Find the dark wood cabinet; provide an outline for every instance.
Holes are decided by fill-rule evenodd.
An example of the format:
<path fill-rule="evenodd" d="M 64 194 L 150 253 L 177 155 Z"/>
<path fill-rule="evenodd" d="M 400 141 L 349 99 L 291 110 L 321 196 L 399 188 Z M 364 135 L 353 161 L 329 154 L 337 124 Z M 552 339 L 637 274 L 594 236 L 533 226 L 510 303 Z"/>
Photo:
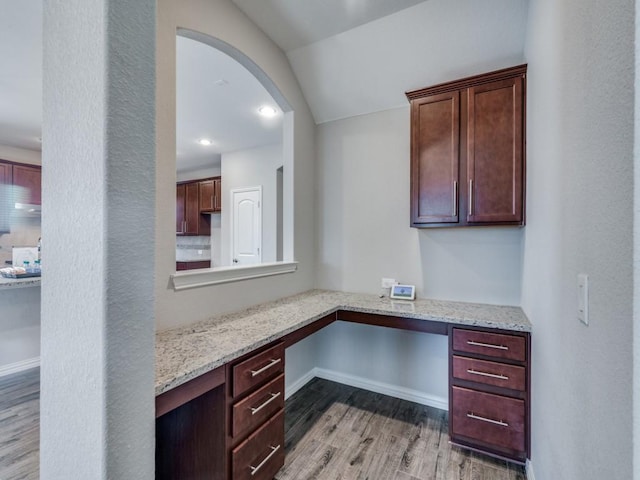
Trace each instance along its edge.
<path fill-rule="evenodd" d="M 204 261 L 190 261 L 176 262 L 176 271 L 180 271 L 198 269 L 211 268 L 211 260 L 206 260 Z"/>
<path fill-rule="evenodd" d="M 14 188 L 14 197 L 16 202 L 26 204 L 41 205 L 41 167 L 19 164 L 13 164 L 12 181 Z"/>
<path fill-rule="evenodd" d="M 12 183 L 12 165 L 8 163 L 4 163 L 0 162 L 0 184 L 9 185 L 13 184 Z"/>
<path fill-rule="evenodd" d="M 526 65 L 510 68 L 413 91 L 406 93 L 411 105 L 411 227 L 439 227 L 489 225 L 524 225 L 525 145 L 525 119 Z"/>
<path fill-rule="evenodd" d="M 192 236 L 196 235 L 207 236 L 211 236 L 211 227 L 210 218 L 206 215 L 201 214 L 200 207 L 200 185 L 198 181 L 193 182 L 186 182 L 177 184 L 176 191 L 176 235 Z"/>
<path fill-rule="evenodd" d="M 450 415 L 450 442 L 503 458 L 524 463 L 530 454 L 530 334 L 523 332 L 499 331 L 465 326 L 461 327 L 450 327 L 449 339 L 450 347 L 449 365 L 450 371 L 449 407 Z"/>
<path fill-rule="evenodd" d="M 205 179 L 200 181 L 200 212 L 213 213 L 221 212 L 221 177 L 213 177 L 215 178 Z"/>
<path fill-rule="evenodd" d="M 11 207 L 12 209 L 11 201 L 12 193 L 11 195 L 12 183 L 12 165 L 7 163 L 0 163 L 0 233 L 8 233 L 10 229 Z"/>

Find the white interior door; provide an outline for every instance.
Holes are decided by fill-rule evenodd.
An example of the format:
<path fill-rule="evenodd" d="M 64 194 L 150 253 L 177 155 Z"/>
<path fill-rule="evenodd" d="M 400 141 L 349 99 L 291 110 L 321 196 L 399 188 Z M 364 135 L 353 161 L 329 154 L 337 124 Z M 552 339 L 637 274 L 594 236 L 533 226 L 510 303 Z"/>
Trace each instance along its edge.
<path fill-rule="evenodd" d="M 262 186 L 231 190 L 231 203 L 232 207 L 231 226 L 232 265 L 245 265 L 262 263 L 262 212 L 261 208 L 262 198 Z"/>

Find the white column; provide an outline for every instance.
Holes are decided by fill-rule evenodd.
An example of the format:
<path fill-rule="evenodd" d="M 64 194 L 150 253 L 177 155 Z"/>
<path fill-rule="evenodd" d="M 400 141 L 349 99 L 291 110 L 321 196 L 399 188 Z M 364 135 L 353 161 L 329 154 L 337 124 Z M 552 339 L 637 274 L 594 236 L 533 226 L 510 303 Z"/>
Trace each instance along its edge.
<path fill-rule="evenodd" d="M 152 479 L 154 475 L 154 313 L 153 283 L 154 271 L 155 132 L 155 0 L 49 0 L 44 3 L 43 209 L 42 221 L 43 241 L 41 412 L 41 479 Z"/>

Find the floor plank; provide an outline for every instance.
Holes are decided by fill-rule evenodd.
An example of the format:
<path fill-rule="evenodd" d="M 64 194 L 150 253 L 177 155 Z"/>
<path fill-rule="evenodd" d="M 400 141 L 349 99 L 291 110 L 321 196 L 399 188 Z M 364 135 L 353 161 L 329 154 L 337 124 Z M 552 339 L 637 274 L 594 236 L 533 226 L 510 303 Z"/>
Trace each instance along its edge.
<path fill-rule="evenodd" d="M 285 416 L 285 465 L 275 478 L 280 480 L 526 480 L 524 469 L 520 466 L 463 450 L 448 443 L 448 416 L 444 411 L 321 379 L 315 378 L 287 401 Z M 39 368 L 25 372 L 0 378 L 0 480 L 37 480 L 39 475 Z"/>
<path fill-rule="evenodd" d="M 40 374 L 39 369 L 33 369 L 28 371 L 14 374 L 0 378 L 0 480 L 38 480 L 39 476 L 39 378 Z"/>
<path fill-rule="evenodd" d="M 286 452 L 285 465 L 276 476 L 277 480 L 474 480 L 525 480 L 524 467 L 474 453 L 449 444 L 447 413 L 441 410 L 316 378 L 286 401 L 285 416 L 289 422 L 286 427 Z"/>

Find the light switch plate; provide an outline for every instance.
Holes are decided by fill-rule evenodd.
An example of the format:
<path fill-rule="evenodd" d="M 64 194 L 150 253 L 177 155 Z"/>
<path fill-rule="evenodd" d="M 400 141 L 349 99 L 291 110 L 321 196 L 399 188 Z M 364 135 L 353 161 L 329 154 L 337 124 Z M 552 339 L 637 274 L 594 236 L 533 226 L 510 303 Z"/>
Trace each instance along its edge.
<path fill-rule="evenodd" d="M 578 319 L 586 325 L 589 325 L 589 312 L 588 305 L 589 307 L 588 296 L 588 274 L 578 274 L 577 278 L 578 290 Z"/>

